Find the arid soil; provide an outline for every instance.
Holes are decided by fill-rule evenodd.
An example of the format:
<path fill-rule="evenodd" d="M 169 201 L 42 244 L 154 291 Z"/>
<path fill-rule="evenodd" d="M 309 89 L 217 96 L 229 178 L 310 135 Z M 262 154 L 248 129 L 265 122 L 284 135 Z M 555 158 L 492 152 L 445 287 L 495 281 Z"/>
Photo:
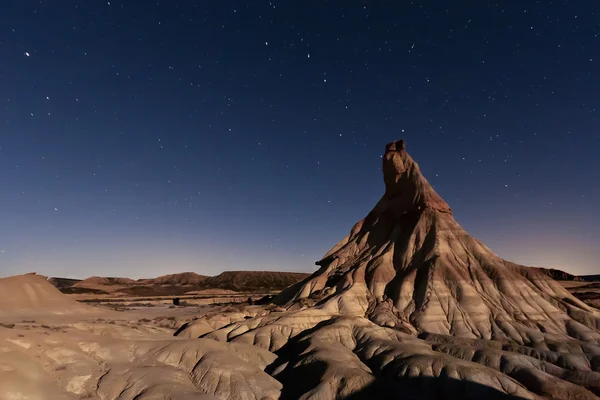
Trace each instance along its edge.
<path fill-rule="evenodd" d="M 120 311 L 97 304 L 78 302 L 75 295 L 64 295 L 42 276 L 26 275 L 0 280 L 0 393 L 0 399 L 100 399 L 104 400 L 211 399 L 597 399 L 600 394 L 600 311 L 569 293 L 564 284 L 580 298 L 595 288 L 595 283 L 570 280 L 562 285 L 542 270 L 514 264 L 499 257 L 458 225 L 448 204 L 431 188 L 401 141 L 388 144 L 383 159 L 385 193 L 374 209 L 317 263 L 319 270 L 284 290 L 265 305 L 245 304 L 204 306 L 157 304 L 153 307 L 126 306 Z M 129 282 L 97 281 L 96 286 L 133 285 Z"/>

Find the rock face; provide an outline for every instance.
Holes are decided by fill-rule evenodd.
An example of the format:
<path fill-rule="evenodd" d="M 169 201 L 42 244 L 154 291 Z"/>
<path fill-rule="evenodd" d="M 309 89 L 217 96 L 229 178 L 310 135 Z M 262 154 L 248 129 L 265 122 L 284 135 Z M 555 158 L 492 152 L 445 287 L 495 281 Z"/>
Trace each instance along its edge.
<path fill-rule="evenodd" d="M 132 279 L 128 278 L 116 277 L 101 277 L 95 276 L 86 279 L 80 282 L 79 285 L 120 285 L 133 284 L 137 282 Z"/>
<path fill-rule="evenodd" d="M 591 282 L 596 282 L 600 281 L 600 275 L 585 275 L 578 278 L 580 278 L 584 281 Z"/>
<path fill-rule="evenodd" d="M 504 260 L 466 232 L 454 219 L 451 208 L 434 190 L 421 173 L 419 168 L 406 151 L 404 141 L 387 144 L 383 162 L 385 193 L 372 211 L 352 228 L 351 232 L 318 262 L 320 269 L 308 278 L 282 292 L 274 301 L 282 306 L 305 299 L 319 308 L 343 315 L 367 317 L 379 325 L 400 328 L 408 332 L 425 332 L 476 339 L 511 340 L 521 344 L 542 333 L 574 338 L 599 340 L 600 318 L 592 309 L 571 295 L 559 284 L 539 270 L 518 265 Z"/>
<path fill-rule="evenodd" d="M 370 213 L 353 227 L 349 235 L 336 245 L 317 263 L 319 270 L 280 293 L 273 301 L 279 308 L 248 315 L 215 315 L 203 317 L 183 327 L 176 335 L 258 346 L 278 356 L 265 370 L 283 384 L 281 399 L 387 398 L 443 399 L 533 399 L 544 398 L 567 399 L 596 399 L 600 394 L 600 312 L 578 300 L 559 284 L 540 270 L 515 264 L 501 258 L 469 234 L 454 220 L 451 208 L 432 188 L 407 152 L 403 141 L 388 143 L 383 160 L 385 194 Z"/>
<path fill-rule="evenodd" d="M 49 284 L 50 283 L 58 289 L 61 290 L 72 287 L 74 285 L 82 281 L 78 279 L 73 279 L 56 277 L 52 277 L 48 279 Z"/>

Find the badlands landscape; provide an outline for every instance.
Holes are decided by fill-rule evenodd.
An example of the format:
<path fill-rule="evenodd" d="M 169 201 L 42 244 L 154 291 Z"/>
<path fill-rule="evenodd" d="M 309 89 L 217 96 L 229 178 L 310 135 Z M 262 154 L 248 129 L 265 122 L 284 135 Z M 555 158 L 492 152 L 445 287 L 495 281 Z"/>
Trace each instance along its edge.
<path fill-rule="evenodd" d="M 266 272 L 226 272 L 215 277 L 187 273 L 142 280 L 94 277 L 82 281 L 31 274 L 0 279 L 0 399 L 99 399 L 103 400 L 214 399 L 499 399 L 598 399 L 600 388 L 600 287 L 597 276 L 579 277 L 560 271 L 522 266 L 503 259 L 467 233 L 454 219 L 450 206 L 434 191 L 406 150 L 403 140 L 386 145 L 382 166 L 385 192 L 372 211 L 317 263 L 318 269 L 310 275 Z"/>

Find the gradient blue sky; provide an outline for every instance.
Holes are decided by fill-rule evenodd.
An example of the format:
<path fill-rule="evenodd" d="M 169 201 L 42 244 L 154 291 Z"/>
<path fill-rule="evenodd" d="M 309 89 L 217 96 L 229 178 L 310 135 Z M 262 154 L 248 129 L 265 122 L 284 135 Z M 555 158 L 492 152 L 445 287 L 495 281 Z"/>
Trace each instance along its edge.
<path fill-rule="evenodd" d="M 526 264 L 559 268 L 575 273 L 598 273 L 600 226 L 600 132 L 597 113 L 600 106 L 600 3 L 511 1 L 500 4 L 460 1 L 442 5 L 435 2 L 300 1 L 138 2 L 112 1 L 8 1 L 0 17 L 0 276 L 34 271 L 51 276 L 86 277 L 92 275 L 147 277 L 184 271 L 212 274 L 233 269 L 314 271 L 314 262 L 347 233 L 353 224 L 368 213 L 384 191 L 379 159 L 387 142 L 405 137 L 410 152 L 435 187 L 453 208 L 458 222 L 504 258 Z"/>

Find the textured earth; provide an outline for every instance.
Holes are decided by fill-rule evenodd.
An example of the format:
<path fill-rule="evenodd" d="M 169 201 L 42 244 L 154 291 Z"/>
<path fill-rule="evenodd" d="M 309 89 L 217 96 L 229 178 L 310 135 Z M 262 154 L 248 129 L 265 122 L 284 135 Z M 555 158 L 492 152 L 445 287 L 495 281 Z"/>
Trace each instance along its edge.
<path fill-rule="evenodd" d="M 78 303 L 61 293 L 42 277 L 31 275 L 0 280 L 0 293 L 9 293 L 0 300 L 0 399 L 265 399 L 539 399 L 597 399 L 600 394 L 600 311 L 578 299 L 545 272 L 505 261 L 458 226 L 447 203 L 437 195 L 406 151 L 403 141 L 388 144 L 383 159 L 385 194 L 370 213 L 318 263 L 317 272 L 284 290 L 268 305 L 242 305 L 198 310 L 196 315 L 185 314 L 137 320 L 134 312 L 117 313 Z"/>

